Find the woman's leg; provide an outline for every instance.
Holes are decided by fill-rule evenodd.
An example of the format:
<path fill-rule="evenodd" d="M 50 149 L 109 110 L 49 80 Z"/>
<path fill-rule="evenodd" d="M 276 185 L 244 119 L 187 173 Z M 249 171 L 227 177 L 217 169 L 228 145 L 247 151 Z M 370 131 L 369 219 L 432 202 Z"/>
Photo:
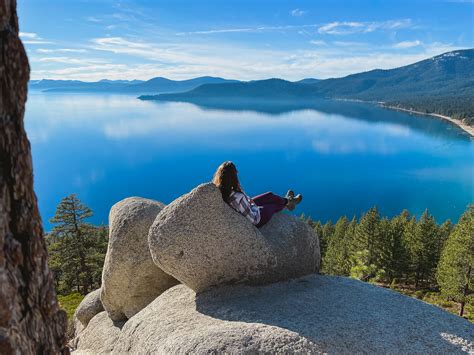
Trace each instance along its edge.
<path fill-rule="evenodd" d="M 260 221 L 257 225 L 258 228 L 266 224 L 272 217 L 276 213 L 284 209 L 288 202 L 287 198 L 283 198 L 270 192 L 266 193 L 253 198 L 254 202 L 259 206 L 260 210 Z"/>
<path fill-rule="evenodd" d="M 261 206 L 260 209 L 260 222 L 255 226 L 259 228 L 268 223 L 274 214 L 284 209 L 285 206 L 281 204 L 266 204 L 268 205 Z"/>
<path fill-rule="evenodd" d="M 253 197 L 252 199 L 255 203 L 258 206 L 262 206 L 270 204 L 283 205 L 283 207 L 287 204 L 288 200 L 287 199 L 274 194 L 271 192 L 266 192 L 266 193 Z"/>

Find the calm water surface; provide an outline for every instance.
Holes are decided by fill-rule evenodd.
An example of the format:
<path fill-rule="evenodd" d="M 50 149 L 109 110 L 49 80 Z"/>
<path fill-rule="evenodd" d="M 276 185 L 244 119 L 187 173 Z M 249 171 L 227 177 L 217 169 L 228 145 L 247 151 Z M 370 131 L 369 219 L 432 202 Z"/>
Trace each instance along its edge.
<path fill-rule="evenodd" d="M 90 94 L 52 94 L 29 92 L 26 115 L 26 127 L 32 146 L 36 191 L 46 230 L 52 228 L 48 221 L 54 214 L 56 206 L 64 196 L 75 192 L 94 212 L 93 223 L 107 223 L 109 209 L 116 202 L 128 196 L 143 196 L 167 203 L 201 183 L 210 180 L 216 167 L 224 160 L 233 160 L 237 164 L 242 184 L 250 195 L 270 190 L 282 194 L 290 187 L 304 194 L 304 199 L 297 211 L 321 220 L 336 219 L 341 215 L 356 216 L 376 204 L 383 215 L 393 216 L 405 208 L 419 216 L 427 207 L 439 222 L 447 218 L 457 220 L 468 204 L 474 201 L 474 141 L 455 126 L 435 119 L 388 110 L 366 104 L 331 101 L 316 102 L 312 105 L 287 105 L 227 103 L 199 105 L 184 103 L 161 103 L 141 101 L 132 96 Z"/>

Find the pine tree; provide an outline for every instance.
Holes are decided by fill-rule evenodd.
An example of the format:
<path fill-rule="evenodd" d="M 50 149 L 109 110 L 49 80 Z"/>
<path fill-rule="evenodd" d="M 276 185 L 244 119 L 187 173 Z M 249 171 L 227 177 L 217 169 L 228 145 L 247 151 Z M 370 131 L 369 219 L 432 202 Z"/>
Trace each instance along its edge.
<path fill-rule="evenodd" d="M 418 222 L 411 220 L 408 225 L 409 230 L 405 235 L 408 248 L 410 255 L 410 271 L 414 278 L 415 288 L 417 288 L 422 283 L 431 282 L 434 278 L 437 261 L 437 248 L 440 243 L 439 240 L 439 232 L 438 227 L 433 217 L 429 213 L 426 209 Z"/>
<path fill-rule="evenodd" d="M 395 278 L 400 279 L 406 270 L 406 266 L 408 263 L 408 253 L 405 247 L 403 240 L 404 231 L 407 223 L 408 223 L 408 215 L 404 212 L 401 214 L 389 220 L 384 221 L 382 229 L 382 233 L 386 242 L 384 250 L 385 259 L 382 267 L 386 270 L 388 282 L 392 282 Z"/>
<path fill-rule="evenodd" d="M 75 291 L 85 295 L 100 284 L 100 271 L 102 267 L 106 249 L 106 231 L 105 227 L 97 228 L 85 222 L 86 219 L 92 216 L 92 211 L 79 200 L 76 195 L 71 195 L 64 198 L 57 207 L 55 216 L 51 219 L 51 223 L 56 224 L 47 238 L 49 247 L 50 261 L 49 263 L 54 275 L 57 288 L 60 293 L 66 294 Z"/>
<path fill-rule="evenodd" d="M 379 255 L 381 239 L 380 238 L 380 216 L 376 207 L 372 207 L 366 214 L 362 216 L 356 228 L 354 237 L 351 248 L 354 254 L 361 251 L 367 250 L 367 262 L 370 264 L 377 264 L 380 254 Z"/>
<path fill-rule="evenodd" d="M 459 315 L 463 316 L 465 304 L 468 302 L 474 304 L 474 210 L 474 206 L 470 206 L 466 212 L 461 217 L 458 223 L 449 236 L 443 249 L 437 271 L 436 277 L 442 294 L 460 303 L 461 306 Z"/>
<path fill-rule="evenodd" d="M 329 241 L 334 233 L 335 227 L 333 223 L 329 219 L 322 227 L 322 229 L 320 237 L 320 248 L 321 252 L 322 264 L 324 264 L 324 257 L 326 253 Z"/>
<path fill-rule="evenodd" d="M 327 247 L 327 251 L 323 263 L 323 272 L 327 274 L 336 275 L 348 275 L 348 250 L 347 245 L 345 241 L 345 236 L 347 228 L 349 224 L 348 220 L 345 216 L 340 218 L 336 224 L 334 233 L 330 239 Z"/>
<path fill-rule="evenodd" d="M 411 284 L 415 279 L 415 260 L 414 255 L 415 247 L 414 245 L 416 240 L 415 237 L 417 222 L 415 217 L 411 217 L 405 225 L 403 237 L 403 243 L 407 251 L 408 258 L 406 266 L 406 282 Z"/>

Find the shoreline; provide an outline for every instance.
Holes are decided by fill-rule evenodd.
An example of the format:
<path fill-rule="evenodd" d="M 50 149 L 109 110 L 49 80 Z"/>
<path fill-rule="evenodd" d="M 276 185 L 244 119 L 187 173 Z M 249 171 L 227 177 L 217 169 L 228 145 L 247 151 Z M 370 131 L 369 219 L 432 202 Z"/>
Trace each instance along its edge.
<path fill-rule="evenodd" d="M 450 117 L 439 114 L 433 113 L 426 113 L 422 112 L 395 106 L 387 105 L 383 103 L 378 103 L 380 107 L 397 110 L 414 114 L 423 115 L 428 115 L 433 117 L 442 119 L 452 123 L 460 128 L 464 131 L 469 135 L 470 135 L 471 139 L 474 139 L 474 128 L 473 126 L 469 126 L 465 124 L 461 121 Z"/>
<path fill-rule="evenodd" d="M 396 106 L 388 105 L 384 102 L 380 101 L 368 101 L 357 99 L 345 99 L 341 98 L 336 100 L 344 101 L 359 102 L 364 103 L 375 104 L 380 107 L 390 109 L 397 110 L 413 114 L 428 116 L 431 116 L 436 118 L 445 120 L 455 125 L 465 132 L 469 135 L 471 139 L 474 139 L 474 126 L 470 126 L 465 124 L 461 121 L 448 116 L 443 115 L 435 113 L 430 113 L 422 112 L 410 109 L 408 109 Z"/>

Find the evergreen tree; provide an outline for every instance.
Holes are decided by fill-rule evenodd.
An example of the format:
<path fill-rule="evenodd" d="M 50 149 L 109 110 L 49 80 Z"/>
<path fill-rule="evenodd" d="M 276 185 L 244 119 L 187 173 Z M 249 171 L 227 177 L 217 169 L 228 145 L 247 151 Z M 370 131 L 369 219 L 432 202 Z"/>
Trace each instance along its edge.
<path fill-rule="evenodd" d="M 453 229 L 453 225 L 451 221 L 448 218 L 438 229 L 438 242 L 436 246 L 436 264 L 438 264 L 443 250 L 446 242 Z"/>
<path fill-rule="evenodd" d="M 410 271 L 414 278 L 415 287 L 417 288 L 422 283 L 431 282 L 434 278 L 436 268 L 439 242 L 439 234 L 438 227 L 434 219 L 426 209 L 418 222 L 412 220 L 408 223 L 409 230 L 405 235 L 410 255 Z"/>
<path fill-rule="evenodd" d="M 387 274 L 387 281 L 392 282 L 395 278 L 400 279 L 406 271 L 406 267 L 408 263 L 408 254 L 404 244 L 403 237 L 406 225 L 408 222 L 408 215 L 404 212 L 390 220 L 387 220 L 383 223 L 382 232 L 385 237 L 386 244 L 384 249 L 385 253 L 385 258 L 384 263 L 382 266 Z"/>
<path fill-rule="evenodd" d="M 349 224 L 348 219 L 344 216 L 339 219 L 335 226 L 334 233 L 329 240 L 325 257 L 323 260 L 323 272 L 327 274 L 336 275 L 348 275 L 349 268 L 348 259 L 348 249 L 345 238 L 347 228 Z"/>
<path fill-rule="evenodd" d="M 101 272 L 107 246 L 107 231 L 105 227 L 98 228 L 86 223 L 86 219 L 92 216 L 92 211 L 79 200 L 76 195 L 70 195 L 63 199 L 58 206 L 55 215 L 50 221 L 55 225 L 51 233 L 47 236 L 50 259 L 50 267 L 53 272 L 58 292 L 64 294 L 75 292 L 86 294 L 94 288 L 100 286 Z"/>
<path fill-rule="evenodd" d="M 368 265 L 374 265 L 379 266 L 381 263 L 381 242 L 382 244 L 380 229 L 380 216 L 376 207 L 372 207 L 367 213 L 363 215 L 355 229 L 355 233 L 350 246 L 352 258 L 352 266 L 359 266 L 362 261 Z M 357 261 L 354 257 L 358 257 Z"/>
<path fill-rule="evenodd" d="M 468 302 L 474 304 L 474 206 L 470 206 L 467 211 L 463 214 L 458 223 L 449 236 L 444 247 L 438 267 L 436 277 L 441 290 L 442 294 L 460 303 L 460 316 L 463 316 L 465 304 Z"/>
<path fill-rule="evenodd" d="M 403 243 L 407 251 L 408 258 L 405 269 L 406 275 L 406 282 L 411 284 L 415 279 L 415 275 L 414 251 L 415 234 L 416 230 L 417 222 L 415 217 L 411 217 L 405 225 L 403 236 Z"/>
<path fill-rule="evenodd" d="M 326 253 L 328 245 L 328 243 L 334 233 L 335 229 L 335 227 L 331 220 L 328 220 L 322 227 L 322 229 L 320 237 L 320 248 L 321 252 L 322 264 L 324 263 L 324 257 Z"/>
<path fill-rule="evenodd" d="M 352 266 L 350 270 L 350 276 L 358 279 L 364 281 L 368 281 L 368 280 L 377 276 L 378 269 L 376 265 L 370 262 L 369 255 L 369 249 L 364 249 L 356 252 L 351 258 L 351 262 Z"/>

